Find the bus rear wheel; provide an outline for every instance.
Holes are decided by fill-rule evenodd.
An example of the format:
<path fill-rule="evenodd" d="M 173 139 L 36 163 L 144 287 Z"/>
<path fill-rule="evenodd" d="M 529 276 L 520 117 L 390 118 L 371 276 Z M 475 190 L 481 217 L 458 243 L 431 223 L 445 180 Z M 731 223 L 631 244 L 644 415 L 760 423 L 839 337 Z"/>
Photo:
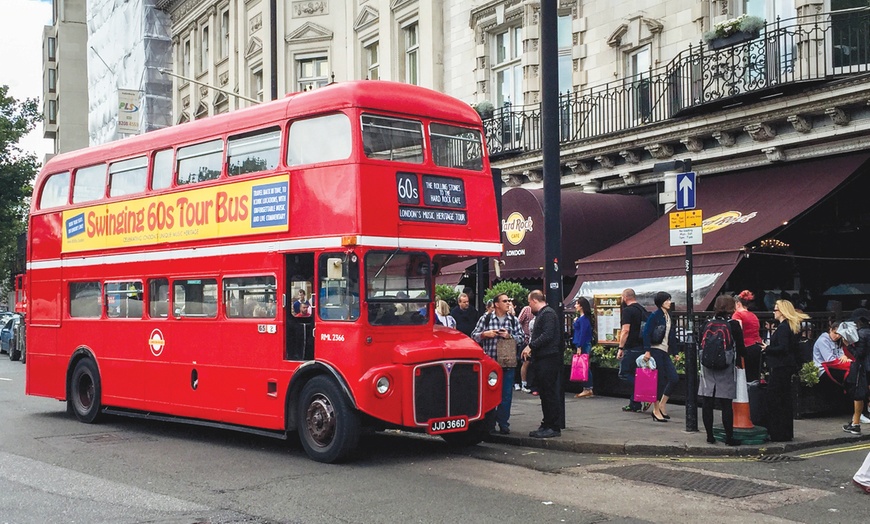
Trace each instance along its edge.
<path fill-rule="evenodd" d="M 69 385 L 69 389 L 67 397 L 69 406 L 79 421 L 86 423 L 93 423 L 98 420 L 101 409 L 101 384 L 98 370 L 94 361 L 88 357 L 77 361 Z"/>
<path fill-rule="evenodd" d="M 349 404 L 344 394 L 335 382 L 326 376 L 318 376 L 310 380 L 303 388 L 299 403 L 297 425 L 301 442 L 307 454 L 316 462 L 333 463 L 346 458 L 349 453 L 355 449 L 359 440 L 360 430 L 359 415 Z"/>

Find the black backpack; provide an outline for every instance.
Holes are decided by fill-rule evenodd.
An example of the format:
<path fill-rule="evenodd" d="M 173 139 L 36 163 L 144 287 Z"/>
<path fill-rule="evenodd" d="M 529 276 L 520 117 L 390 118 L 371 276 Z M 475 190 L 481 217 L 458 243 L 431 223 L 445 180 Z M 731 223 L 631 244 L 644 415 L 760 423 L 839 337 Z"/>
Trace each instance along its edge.
<path fill-rule="evenodd" d="M 728 322 L 720 319 L 712 319 L 705 326 L 701 339 L 701 365 L 706 368 L 714 370 L 722 370 L 734 365 L 735 357 L 734 343 Z"/>

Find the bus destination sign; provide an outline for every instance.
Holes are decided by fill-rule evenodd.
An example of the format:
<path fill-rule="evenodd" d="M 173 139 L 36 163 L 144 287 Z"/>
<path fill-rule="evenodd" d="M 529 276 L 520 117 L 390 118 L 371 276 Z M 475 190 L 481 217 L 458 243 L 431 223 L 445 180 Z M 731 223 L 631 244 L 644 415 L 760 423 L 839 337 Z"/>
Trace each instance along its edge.
<path fill-rule="evenodd" d="M 399 219 L 407 221 L 464 225 L 467 224 L 466 200 L 463 180 L 456 178 L 428 175 L 422 175 L 422 185 L 416 173 L 399 172 L 397 176 L 397 194 L 399 205 Z"/>

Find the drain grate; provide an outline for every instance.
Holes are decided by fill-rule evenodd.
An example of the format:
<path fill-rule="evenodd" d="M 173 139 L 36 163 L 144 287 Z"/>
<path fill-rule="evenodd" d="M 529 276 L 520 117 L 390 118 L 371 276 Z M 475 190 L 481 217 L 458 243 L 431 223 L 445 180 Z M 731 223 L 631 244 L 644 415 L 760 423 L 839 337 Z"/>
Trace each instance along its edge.
<path fill-rule="evenodd" d="M 625 479 L 646 482 L 691 491 L 695 491 L 731 499 L 785 490 L 785 487 L 780 487 L 744 480 L 718 477 L 697 472 L 669 469 L 651 465 L 629 465 L 631 466 L 616 467 L 598 470 L 599 472 L 608 474 Z"/>
<path fill-rule="evenodd" d="M 764 455 L 766 456 L 761 456 L 756 460 L 763 462 L 793 462 L 806 460 L 804 458 L 800 457 L 784 455 Z"/>

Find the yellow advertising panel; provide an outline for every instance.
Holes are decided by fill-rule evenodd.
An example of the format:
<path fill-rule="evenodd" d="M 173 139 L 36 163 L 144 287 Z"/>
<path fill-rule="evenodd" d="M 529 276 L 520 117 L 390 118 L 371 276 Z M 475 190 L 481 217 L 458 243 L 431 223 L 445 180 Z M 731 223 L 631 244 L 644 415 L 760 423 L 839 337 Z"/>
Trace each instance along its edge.
<path fill-rule="evenodd" d="M 64 253 L 155 244 L 287 231 L 289 226 L 289 176 L 283 175 L 262 179 L 252 180 L 115 203 L 104 204 L 64 212 L 62 247 Z"/>

